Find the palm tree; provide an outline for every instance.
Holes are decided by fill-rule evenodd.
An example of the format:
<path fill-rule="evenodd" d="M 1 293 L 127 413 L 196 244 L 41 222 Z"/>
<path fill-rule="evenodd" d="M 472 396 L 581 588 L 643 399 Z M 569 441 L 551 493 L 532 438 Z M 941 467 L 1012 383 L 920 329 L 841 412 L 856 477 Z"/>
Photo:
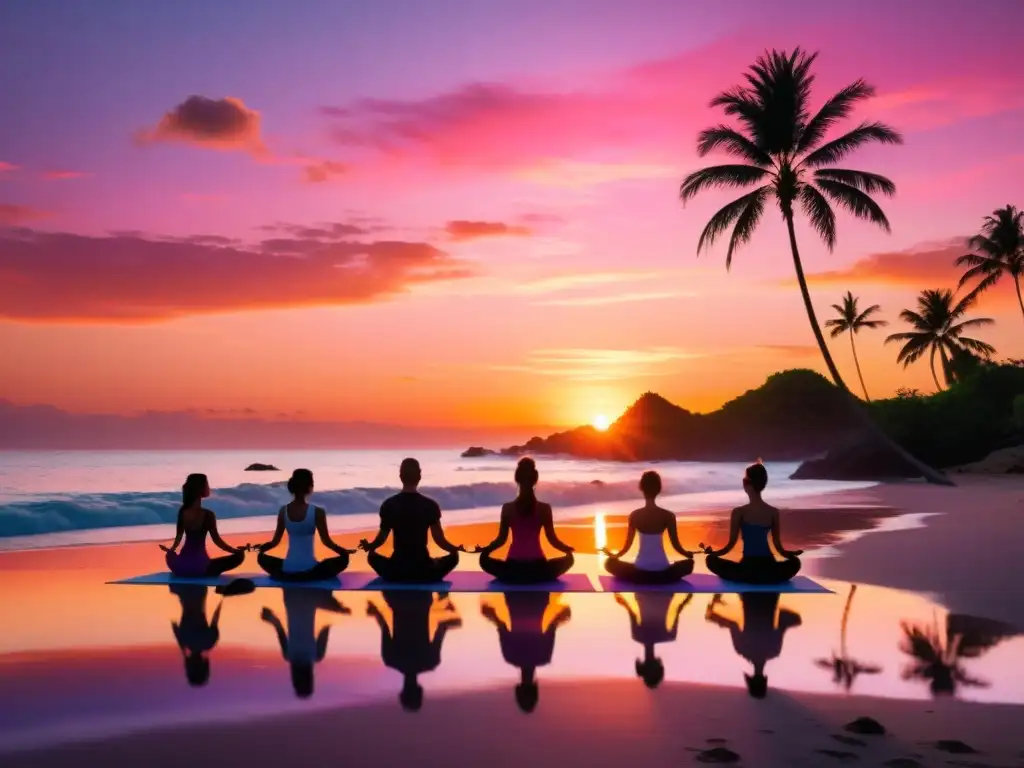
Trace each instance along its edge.
<path fill-rule="evenodd" d="M 1020 282 L 1024 272 L 1024 213 L 1010 204 L 985 218 L 980 233 L 969 239 L 968 244 L 973 252 L 957 258 L 956 265 L 969 267 L 959 281 L 960 287 L 976 279 L 980 279 L 971 294 L 979 294 L 998 283 L 1005 274 L 1012 278 L 1021 311 L 1024 317 L 1024 300 L 1022 296 Z"/>
<path fill-rule="evenodd" d="M 911 325 L 915 330 L 888 335 L 884 343 L 896 341 L 904 343 L 896 360 L 907 367 L 928 352 L 932 376 L 937 390 L 941 389 L 936 373 L 935 360 L 937 354 L 941 359 L 948 384 L 950 379 L 949 365 L 953 357 L 967 353 L 989 358 L 997 350 L 989 344 L 963 335 L 964 330 L 970 327 L 990 325 L 994 322 L 991 318 L 976 318 L 962 320 L 964 315 L 977 299 L 977 293 L 970 293 L 954 305 L 954 292 L 947 289 L 923 290 L 918 297 L 918 311 L 902 310 L 900 318 Z"/>
<path fill-rule="evenodd" d="M 833 682 L 843 687 L 847 693 L 852 689 L 853 682 L 859 674 L 876 674 L 882 671 L 880 666 L 864 664 L 848 656 L 846 643 L 848 620 L 857 585 L 853 584 L 850 588 L 842 616 L 840 632 L 840 648 L 838 655 L 834 650 L 829 659 L 819 659 L 815 662 L 817 666 L 833 671 Z"/>
<path fill-rule="evenodd" d="M 904 680 L 918 679 L 928 681 L 932 696 L 953 695 L 958 687 L 988 687 L 989 683 L 969 675 L 962 664 L 963 659 L 978 658 L 1004 640 L 1017 634 L 1014 629 L 1000 622 L 963 615 L 950 615 L 946 619 L 944 631 L 941 631 L 936 616 L 930 626 L 901 621 L 903 635 L 898 648 L 912 658 L 901 674 Z"/>
<path fill-rule="evenodd" d="M 854 336 L 862 329 L 873 329 L 887 325 L 886 321 L 878 319 L 873 321 L 870 317 L 881 310 L 879 305 L 873 305 L 860 312 L 858 305 L 858 299 L 848 291 L 844 297 L 841 305 L 836 304 L 832 305 L 838 316 L 825 322 L 825 327 L 832 328 L 831 337 L 835 338 L 844 333 L 849 333 L 851 348 L 858 376 L 865 396 L 865 400 L 870 401 L 863 378 L 854 342 Z"/>
<path fill-rule="evenodd" d="M 811 327 L 829 373 L 838 388 L 849 396 L 866 427 L 892 450 L 914 465 L 930 482 L 953 485 L 950 479 L 914 458 L 879 429 L 846 386 L 832 358 L 814 311 L 797 244 L 794 223 L 794 206 L 797 202 L 830 251 L 836 242 L 836 217 L 829 200 L 889 232 L 889 221 L 871 193 L 895 194 L 894 182 L 877 174 L 834 166 L 858 148 L 871 143 L 900 144 L 903 139 L 894 129 L 880 122 L 864 122 L 843 135 L 825 142 L 826 135 L 838 122 L 849 116 L 855 105 L 876 93 L 873 87 L 859 79 L 829 98 L 817 113 L 811 117 L 808 104 L 814 78 L 810 69 L 817 56 L 796 48 L 791 54 L 775 51 L 761 55 L 746 74 L 746 84 L 721 93 L 713 99 L 710 106 L 723 107 L 726 114 L 737 119 L 740 129 L 722 124 L 703 130 L 698 137 L 698 154 L 702 157 L 716 150 L 725 150 L 740 162 L 703 168 L 688 175 L 681 184 L 680 197 L 684 204 L 709 188 L 755 188 L 717 211 L 702 231 L 697 246 L 698 254 L 731 227 L 725 267 L 730 268 L 735 251 L 750 240 L 769 202 L 775 200 L 785 220 L 798 284 Z"/>

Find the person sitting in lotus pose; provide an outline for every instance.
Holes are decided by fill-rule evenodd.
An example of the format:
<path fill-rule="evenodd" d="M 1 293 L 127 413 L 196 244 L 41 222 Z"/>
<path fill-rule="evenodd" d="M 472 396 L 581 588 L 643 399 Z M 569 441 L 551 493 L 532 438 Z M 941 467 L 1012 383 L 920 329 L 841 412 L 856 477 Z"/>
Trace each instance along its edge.
<path fill-rule="evenodd" d="M 573 548 L 560 540 L 555 532 L 550 505 L 537 500 L 534 489 L 540 477 L 534 461 L 524 457 L 518 462 L 514 477 L 519 489 L 518 498 L 503 505 L 498 535 L 491 543 L 477 550 L 480 554 L 480 565 L 482 570 L 499 580 L 508 583 L 537 583 L 556 580 L 567 572 L 574 563 Z M 547 560 L 542 549 L 540 537 L 542 530 L 551 545 L 564 555 Z M 491 554 L 507 542 L 511 532 L 512 542 L 504 560 L 494 558 Z"/>
<path fill-rule="evenodd" d="M 307 499 L 314 489 L 313 473 L 307 469 L 296 469 L 287 483 L 288 491 L 294 496 L 293 501 L 279 510 L 276 530 L 270 542 L 259 546 L 258 562 L 261 568 L 273 578 L 280 581 L 311 581 L 329 579 L 337 576 L 347 568 L 350 554 L 356 551 L 343 548 L 332 540 L 327 527 L 325 510 L 309 503 Z M 315 532 L 326 547 L 334 552 L 335 556 L 318 562 L 314 552 L 314 536 Z M 284 559 L 265 554 L 280 544 L 286 530 L 288 534 L 288 549 Z"/>
<path fill-rule="evenodd" d="M 245 549 L 232 547 L 221 538 L 217 529 L 216 515 L 202 506 L 202 500 L 211 494 L 206 474 L 189 474 L 182 488 L 183 502 L 178 513 L 175 539 L 170 547 L 159 545 L 166 554 L 165 559 L 171 573 L 178 577 L 193 578 L 218 576 L 241 565 L 245 557 Z M 231 554 L 211 559 L 206 550 L 207 534 L 215 545 Z M 184 543 L 179 552 L 178 547 L 184 536 Z"/>
<path fill-rule="evenodd" d="M 604 564 L 605 569 L 614 576 L 622 580 L 638 584 L 665 584 L 677 582 L 693 572 L 693 553 L 685 549 L 679 541 L 675 514 L 656 505 L 656 498 L 663 488 L 661 479 L 657 472 L 649 471 L 642 474 L 639 485 L 646 501 L 645 506 L 630 513 L 625 544 L 618 553 L 612 553 L 606 549 L 601 550 L 609 557 Z M 638 533 L 640 539 L 639 550 L 633 563 L 620 559 L 631 547 Z M 665 550 L 664 541 L 666 533 L 672 546 L 684 559 L 671 563 Z"/>
<path fill-rule="evenodd" d="M 206 685 L 210 675 L 210 667 L 209 654 L 219 642 L 219 620 L 221 615 L 222 603 L 218 604 L 209 620 L 206 612 L 207 606 L 208 586 L 178 583 L 170 585 L 169 589 L 179 600 L 182 615 L 177 622 L 172 622 L 172 630 L 183 657 L 186 678 L 191 686 L 198 687 Z"/>
<path fill-rule="evenodd" d="M 629 615 L 633 640 L 643 646 L 645 658 L 636 660 L 635 666 L 636 674 L 648 688 L 654 689 L 663 681 L 665 672 L 663 661 L 656 655 L 655 646 L 660 643 L 675 642 L 681 613 L 692 600 L 693 594 L 689 594 L 676 607 L 674 613 L 670 615 L 670 608 L 676 597 L 674 593 L 660 592 L 636 592 L 634 596 L 638 610 L 634 611 L 633 606 L 618 592 L 615 596 L 616 602 L 625 608 Z"/>
<path fill-rule="evenodd" d="M 767 471 L 761 462 L 747 467 L 743 481 L 743 487 L 750 500 L 748 504 L 734 509 L 731 516 L 729 540 L 723 549 L 717 550 L 702 546 L 707 556 L 706 561 L 708 569 L 725 580 L 755 584 L 776 584 L 789 581 L 800 571 L 801 563 L 798 557 L 803 550 L 786 550 L 781 541 L 779 510 L 763 501 L 761 494 L 769 481 Z M 743 552 L 741 561 L 726 560 L 722 556 L 732 551 L 741 536 L 743 541 Z M 769 545 L 769 533 L 776 550 L 784 559 L 780 561 L 776 560 Z"/>
<path fill-rule="evenodd" d="M 465 547 L 454 545 L 447 540 L 440 522 L 441 510 L 436 501 L 419 493 L 418 488 L 421 478 L 421 469 L 417 459 L 407 458 L 400 465 L 399 475 L 403 490 L 385 500 L 380 509 L 381 524 L 378 534 L 372 542 L 362 539 L 359 546 L 367 552 L 369 565 L 383 580 L 410 583 L 430 583 L 442 581 L 458 564 L 460 552 L 465 552 Z M 394 533 L 394 549 L 391 557 L 382 556 L 376 551 Z M 428 534 L 447 554 L 441 557 L 431 558 L 428 547 Z"/>

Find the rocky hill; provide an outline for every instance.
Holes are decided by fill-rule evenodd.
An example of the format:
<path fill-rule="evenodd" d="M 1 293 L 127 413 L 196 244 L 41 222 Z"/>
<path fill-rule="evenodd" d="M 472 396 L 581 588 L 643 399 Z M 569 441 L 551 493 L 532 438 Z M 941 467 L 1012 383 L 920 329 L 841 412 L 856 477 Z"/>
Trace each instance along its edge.
<path fill-rule="evenodd" d="M 855 430 L 855 418 L 841 393 L 822 376 L 810 370 L 798 369 L 774 374 L 760 387 L 731 400 L 715 411 L 704 414 L 693 413 L 652 392 L 645 393 L 604 432 L 585 426 L 543 437 L 535 437 L 525 444 L 502 449 L 500 453 L 507 456 L 561 454 L 582 458 L 634 461 L 671 460 L 728 461 L 750 461 L 760 457 L 767 461 L 799 460 L 822 453 L 850 435 Z"/>

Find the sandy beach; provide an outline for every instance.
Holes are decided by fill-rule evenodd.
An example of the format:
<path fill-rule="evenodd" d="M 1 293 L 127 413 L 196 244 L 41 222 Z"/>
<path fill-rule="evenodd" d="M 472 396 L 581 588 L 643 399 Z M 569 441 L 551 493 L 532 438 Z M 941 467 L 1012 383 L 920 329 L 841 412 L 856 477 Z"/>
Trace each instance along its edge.
<path fill-rule="evenodd" d="M 0 554 L 0 576 L 10 625 L 0 646 L 0 699 L 12 725 L 0 731 L 0 757 L 5 766 L 178 764 L 186 752 L 194 765 L 309 763 L 340 759 L 352 765 L 398 764 L 415 751 L 417 765 L 621 764 L 664 765 L 701 764 L 731 749 L 745 766 L 816 766 L 855 761 L 872 766 L 1023 765 L 1024 744 L 1012 727 L 1024 714 L 1024 642 L 1009 627 L 976 657 L 952 662 L 965 678 L 952 693 L 929 693 L 931 671 L 910 675 L 901 626 L 935 627 L 940 641 L 952 613 L 1024 627 L 1024 564 L 1015 556 L 1024 519 L 1024 480 L 958 476 L 955 489 L 906 482 L 806 499 L 784 516 L 786 545 L 809 550 L 804 571 L 835 591 L 834 595 L 784 595 L 780 609 L 801 617 L 778 657 L 768 663 L 769 693 L 764 701 L 748 697 L 742 678 L 751 668 L 730 644 L 729 634 L 704 620 L 711 595 L 698 595 L 681 615 L 677 641 L 656 647 L 666 669 L 664 684 L 652 691 L 633 676 L 632 661 L 644 652 L 629 636 L 625 611 L 608 595 L 561 595 L 573 618 L 560 632 L 554 661 L 540 670 L 541 702 L 529 716 L 516 708 L 511 694 L 519 674 L 501 659 L 493 627 L 479 617 L 480 605 L 493 596 L 453 595 L 462 627 L 445 641 L 444 663 L 422 678 L 429 699 L 421 712 L 403 712 L 394 699 L 402 680 L 380 663 L 378 629 L 364 615 L 375 594 L 338 593 L 352 613 L 334 620 L 329 654 L 318 667 L 316 695 L 308 702 L 294 699 L 272 634 L 259 620 L 260 605 L 284 613 L 278 589 L 228 599 L 210 684 L 198 689 L 186 686 L 169 624 L 178 620 L 178 601 L 163 588 L 109 586 L 104 581 L 161 568 L 155 543 L 65 548 Z M 613 547 L 623 536 L 621 515 L 567 519 L 562 536 L 579 549 L 582 570 L 599 568 L 594 552 L 598 528 Z M 708 509 L 707 514 L 680 522 L 680 537 L 687 546 L 724 539 L 727 509 Z M 860 676 L 849 689 L 831 680 L 824 661 L 849 645 L 848 653 L 881 670 Z M 495 525 L 452 526 L 450 539 L 471 546 L 491 539 Z M 880 737 L 849 733 L 843 726 L 862 715 L 880 721 L 890 733 Z M 954 755 L 935 746 L 940 739 L 962 741 L 977 753 Z M 847 637 L 838 631 L 854 585 L 858 585 Z M 742 623 L 740 600 L 726 595 L 726 611 Z M 351 546 L 363 532 L 338 537 Z M 461 568 L 475 569 L 475 559 L 467 555 Z M 231 541 L 261 540 L 250 534 Z"/>

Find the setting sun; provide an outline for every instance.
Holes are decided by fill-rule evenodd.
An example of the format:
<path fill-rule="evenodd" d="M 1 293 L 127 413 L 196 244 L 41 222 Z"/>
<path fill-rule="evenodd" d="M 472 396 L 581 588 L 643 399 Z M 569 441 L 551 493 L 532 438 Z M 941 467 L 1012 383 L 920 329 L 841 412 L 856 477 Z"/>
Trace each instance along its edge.
<path fill-rule="evenodd" d="M 604 431 L 608 429 L 610 425 L 610 421 L 608 417 L 604 415 L 596 415 L 592 421 L 592 426 L 599 431 Z"/>

